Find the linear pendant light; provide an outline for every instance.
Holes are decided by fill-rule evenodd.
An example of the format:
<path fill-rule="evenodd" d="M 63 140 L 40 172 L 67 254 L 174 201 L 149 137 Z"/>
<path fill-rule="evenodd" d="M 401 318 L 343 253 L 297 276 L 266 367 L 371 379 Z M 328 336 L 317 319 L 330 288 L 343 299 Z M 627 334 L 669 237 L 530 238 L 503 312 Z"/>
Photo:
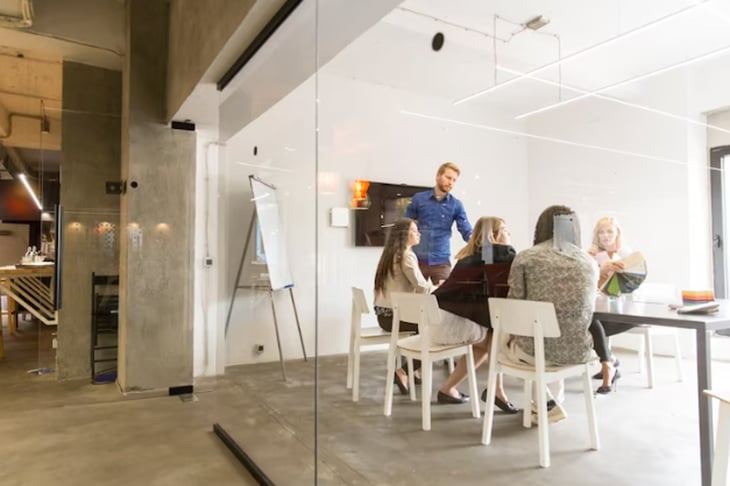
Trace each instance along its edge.
<path fill-rule="evenodd" d="M 730 52 L 730 46 L 726 46 L 687 60 L 627 79 L 604 87 L 593 91 L 585 91 L 564 86 L 575 91 L 584 91 L 581 95 L 545 106 L 516 116 L 515 119 L 520 119 L 572 103 L 592 96 L 601 98 L 615 100 L 607 96 L 600 96 L 600 94 L 606 91 L 630 84 L 692 64 L 699 62 L 724 53 Z M 542 80 L 528 73 L 523 77 L 528 77 L 535 80 Z M 506 72 L 508 68 L 497 68 Z"/>
<path fill-rule="evenodd" d="M 700 2 L 694 3 L 684 8 L 666 15 L 655 20 L 598 43 L 590 46 L 532 70 L 523 75 L 512 78 L 504 82 L 497 84 L 464 97 L 453 102 L 454 105 L 458 105 L 512 84 L 527 77 L 560 65 L 566 61 L 575 59 L 592 51 L 597 48 L 604 47 L 611 44 L 642 32 L 672 19 L 696 8 L 708 0 L 701 0 Z"/>
<path fill-rule="evenodd" d="M 19 176 L 20 179 L 29 194 L 39 209 L 41 212 L 43 208 L 39 200 L 34 192 L 30 186 L 25 175 L 25 174 L 20 173 Z"/>

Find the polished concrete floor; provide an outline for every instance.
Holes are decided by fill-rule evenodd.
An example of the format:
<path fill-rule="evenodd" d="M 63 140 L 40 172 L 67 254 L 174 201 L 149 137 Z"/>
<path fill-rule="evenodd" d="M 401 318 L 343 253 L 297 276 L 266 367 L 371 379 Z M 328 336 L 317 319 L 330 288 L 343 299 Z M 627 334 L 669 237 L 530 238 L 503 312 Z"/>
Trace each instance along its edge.
<path fill-rule="evenodd" d="M 26 371 L 41 367 L 53 367 L 53 355 L 50 351 L 51 329 L 30 321 L 21 321 L 18 335 L 9 337 L 5 328 L 5 358 L 0 360 L 0 486 L 56 485 L 61 486 L 102 485 L 236 485 L 257 484 L 212 432 L 212 424 L 232 410 L 229 398 L 219 398 L 214 384 L 205 384 L 194 400 L 183 401 L 178 397 L 158 397 L 139 399 L 124 399 L 115 384 L 93 385 L 86 381 L 56 382 L 55 374 L 31 375 Z"/>
<path fill-rule="evenodd" d="M 567 420 L 550 426 L 552 465 L 549 469 L 538 468 L 536 429 L 522 429 L 516 416 L 497 416 L 492 446 L 479 444 L 481 421 L 471 417 L 468 405 L 434 405 L 432 431 L 420 430 L 420 405 L 400 395 L 395 398 L 392 418 L 382 416 L 385 354 L 378 352 L 364 354 L 360 403 L 354 403 L 344 385 L 346 360 L 344 356 L 324 357 L 317 361 L 319 388 L 315 394 L 315 362 L 287 361 L 288 380 L 284 383 L 278 363 L 231 367 L 224 378 L 197 382 L 194 397 L 122 398 L 115 385 L 92 385 L 86 382 L 56 382 L 54 374 L 30 375 L 25 371 L 51 364 L 48 330 L 30 322 L 21 322 L 21 334 L 11 337 L 5 335 L 6 357 L 0 364 L 0 485 L 142 484 L 147 485 L 256 484 L 211 431 L 212 423 L 220 423 L 277 485 L 312 485 L 346 485 L 444 485 L 448 484 L 533 485 L 699 485 L 699 462 L 694 362 L 685 359 L 685 382 L 677 383 L 673 359 L 657 358 L 657 388 L 647 390 L 645 377 L 636 373 L 636 356 L 623 352 L 618 392 L 596 399 L 602 450 L 590 452 L 584 409 L 578 381 L 567 382 Z M 730 361 L 716 361 L 713 370 L 716 384 L 727 383 Z M 514 403 L 523 403 L 517 381 L 506 383 Z M 439 383 L 447 370 L 440 366 L 434 375 Z M 315 428 L 315 398 L 320 418 Z M 482 369 L 480 382 L 487 380 Z"/>

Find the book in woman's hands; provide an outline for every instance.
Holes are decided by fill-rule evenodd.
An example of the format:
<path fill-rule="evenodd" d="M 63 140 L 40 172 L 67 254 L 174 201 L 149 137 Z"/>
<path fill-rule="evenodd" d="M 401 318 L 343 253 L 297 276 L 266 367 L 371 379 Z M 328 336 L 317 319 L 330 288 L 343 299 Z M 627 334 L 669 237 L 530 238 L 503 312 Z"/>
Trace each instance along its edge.
<path fill-rule="evenodd" d="M 637 289 L 646 278 L 647 272 L 646 262 L 643 256 L 640 252 L 635 252 L 617 261 L 624 263 L 624 271 L 621 273 L 615 273 L 605 281 L 601 289 L 608 295 L 613 296 L 630 293 Z"/>

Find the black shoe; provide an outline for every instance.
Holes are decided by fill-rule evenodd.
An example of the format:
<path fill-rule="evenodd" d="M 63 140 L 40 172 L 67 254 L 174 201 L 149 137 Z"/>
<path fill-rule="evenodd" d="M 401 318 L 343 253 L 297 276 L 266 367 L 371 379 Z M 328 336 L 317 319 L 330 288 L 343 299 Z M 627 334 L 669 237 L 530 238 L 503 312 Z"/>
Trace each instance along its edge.
<path fill-rule="evenodd" d="M 397 372 L 395 373 L 394 374 L 394 382 L 397 386 L 400 391 L 402 395 L 408 395 L 409 391 L 408 386 L 403 383 L 400 378 Z"/>
<path fill-rule="evenodd" d="M 598 372 L 592 376 L 592 378 L 598 380 L 603 380 L 602 371 L 600 371 Z M 620 361 L 617 359 L 614 360 L 613 365 L 614 368 L 618 368 L 620 365 Z"/>
<path fill-rule="evenodd" d="M 439 391 L 437 395 L 437 402 L 443 404 L 461 404 L 469 402 L 469 396 L 465 394 L 460 392 L 460 397 L 457 398 Z"/>
<path fill-rule="evenodd" d="M 506 402 L 501 399 L 495 395 L 495 404 L 499 409 L 508 414 L 515 414 L 519 412 L 519 409 L 516 407 L 509 401 Z M 486 403 L 487 393 L 486 387 L 481 394 L 481 400 Z"/>
<path fill-rule="evenodd" d="M 616 382 L 621 376 L 618 370 L 614 368 L 615 370 L 614 376 L 611 378 L 609 386 L 599 386 L 596 390 L 596 394 L 607 394 L 613 391 L 617 388 Z"/>

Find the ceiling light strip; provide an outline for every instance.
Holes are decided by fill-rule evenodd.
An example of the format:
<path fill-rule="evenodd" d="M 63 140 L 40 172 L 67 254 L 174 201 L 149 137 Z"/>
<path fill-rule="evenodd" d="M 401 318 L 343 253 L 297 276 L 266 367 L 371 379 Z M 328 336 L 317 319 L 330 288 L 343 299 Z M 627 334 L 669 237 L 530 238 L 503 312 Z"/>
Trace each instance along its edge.
<path fill-rule="evenodd" d="M 549 63 L 527 72 L 525 75 L 516 77 L 469 95 L 454 102 L 453 105 L 458 105 L 512 84 L 526 77 L 531 74 L 536 74 L 552 67 L 558 66 L 567 61 L 575 59 L 595 49 L 609 45 L 620 40 L 622 40 L 668 21 L 677 16 L 681 15 L 698 7 L 707 0 L 703 0 L 703 2 L 693 4 L 677 11 L 671 13 L 618 35 L 592 45 Z"/>
<path fill-rule="evenodd" d="M 530 75 L 530 79 L 549 85 L 559 87 L 584 94 L 589 93 L 594 97 L 633 108 L 683 121 L 700 126 L 722 132 L 730 134 L 730 130 L 714 125 L 705 123 L 691 118 L 629 102 L 621 99 L 587 91 L 579 88 Z M 524 73 L 502 67 L 500 70 L 513 74 L 519 75 Z M 524 114 L 516 116 L 515 119 L 520 119 L 530 114 Z"/>
<path fill-rule="evenodd" d="M 575 102 L 591 96 L 595 96 L 606 91 L 627 85 L 677 69 L 725 53 L 730 52 L 730 46 L 724 46 L 708 53 L 668 66 L 659 69 L 651 72 L 642 74 L 601 88 L 593 91 L 587 91 L 581 95 L 533 110 L 516 116 L 515 119 L 520 119 Z M 540 78 L 532 78 L 529 72 L 525 74 L 535 80 Z"/>
<path fill-rule="evenodd" d="M 43 208 L 39 200 L 27 181 L 26 175 L 21 173 L 19 176 L 20 179 L 29 194 L 39 209 L 41 212 Z"/>
<path fill-rule="evenodd" d="M 621 155 L 641 158 L 655 161 L 664 162 L 685 166 L 690 166 L 684 161 L 636 152 L 632 152 L 598 145 L 582 143 L 558 138 L 532 134 L 524 132 L 475 123 L 462 121 L 448 118 L 405 110 L 401 110 L 400 114 L 436 121 L 446 122 L 457 125 L 497 132 L 509 135 L 521 136 L 527 138 L 543 141 L 562 144 L 575 147 L 596 150 Z"/>

